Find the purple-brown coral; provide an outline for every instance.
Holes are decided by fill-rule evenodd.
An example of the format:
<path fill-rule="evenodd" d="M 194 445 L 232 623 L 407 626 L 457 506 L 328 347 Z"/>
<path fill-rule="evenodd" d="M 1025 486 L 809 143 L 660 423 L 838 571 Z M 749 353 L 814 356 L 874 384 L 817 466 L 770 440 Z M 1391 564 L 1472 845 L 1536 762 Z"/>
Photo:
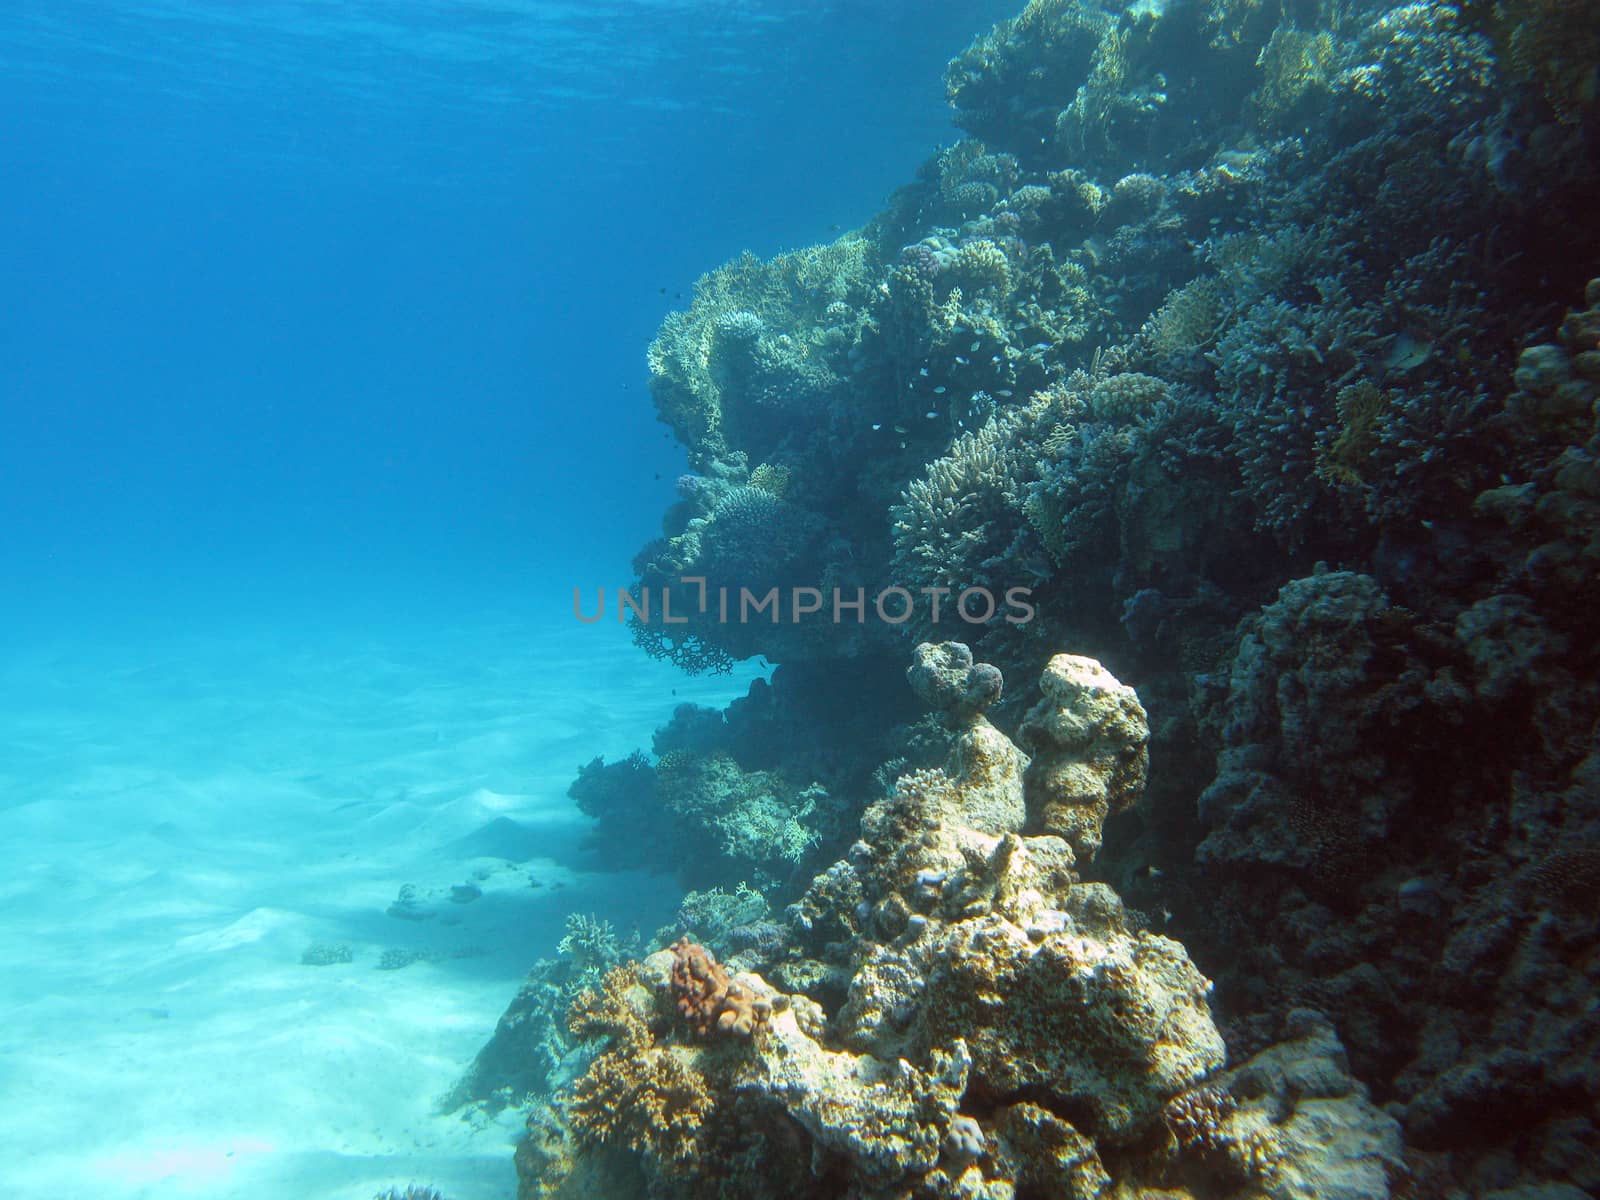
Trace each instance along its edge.
<path fill-rule="evenodd" d="M 670 977 L 672 993 L 679 1012 L 698 1036 L 707 1037 L 717 1033 L 748 1037 L 771 1016 L 770 1005 L 730 978 L 708 949 L 684 937 L 671 947 L 674 958 Z"/>

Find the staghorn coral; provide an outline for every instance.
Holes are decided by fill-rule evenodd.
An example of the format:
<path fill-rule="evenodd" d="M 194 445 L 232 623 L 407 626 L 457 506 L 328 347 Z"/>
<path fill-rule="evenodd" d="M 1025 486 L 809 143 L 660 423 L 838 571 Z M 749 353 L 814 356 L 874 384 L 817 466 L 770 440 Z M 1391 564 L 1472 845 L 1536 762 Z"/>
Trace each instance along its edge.
<path fill-rule="evenodd" d="M 1316 281 L 1317 301 L 1297 306 L 1278 299 L 1265 299 L 1249 307 L 1219 339 L 1216 347 L 1217 385 L 1228 401 L 1242 479 L 1258 512 L 1257 525 L 1282 540 L 1291 551 L 1304 542 L 1318 523 L 1330 520 L 1325 491 L 1319 486 L 1315 471 L 1316 449 L 1334 427 L 1333 398 L 1327 394 L 1325 380 L 1348 373 L 1368 354 L 1375 335 L 1371 315 L 1354 303 L 1344 282 L 1330 278 Z"/>
<path fill-rule="evenodd" d="M 893 578 L 915 593 L 933 587 L 949 597 L 944 620 L 966 589 L 983 588 L 998 599 L 1010 587 L 1027 586 L 1037 579 L 1025 547 L 1018 546 L 1018 535 L 1027 531 L 1021 516 L 1028 486 L 1039 468 L 1030 455 L 1025 431 L 1056 423 L 1047 401 L 994 415 L 978 430 L 962 434 L 951 445 L 948 453 L 930 464 L 923 478 L 912 480 L 890 513 L 894 535 Z M 931 606 L 926 616 L 919 612 L 909 625 L 913 633 L 928 635 L 937 632 Z"/>

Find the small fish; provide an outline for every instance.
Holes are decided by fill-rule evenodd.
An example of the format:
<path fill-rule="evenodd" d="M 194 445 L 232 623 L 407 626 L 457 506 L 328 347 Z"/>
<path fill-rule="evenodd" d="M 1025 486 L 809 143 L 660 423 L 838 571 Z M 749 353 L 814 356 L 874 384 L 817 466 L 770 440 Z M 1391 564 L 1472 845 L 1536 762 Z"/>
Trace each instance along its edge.
<path fill-rule="evenodd" d="M 925 366 L 919 369 L 919 375 L 926 378 L 929 374 L 929 369 Z"/>
<path fill-rule="evenodd" d="M 998 389 L 996 395 L 1005 398 L 1011 398 L 1015 393 L 1009 389 Z"/>
<path fill-rule="evenodd" d="M 901 434 L 905 434 L 909 431 L 904 425 L 896 424 L 893 428 L 896 433 Z"/>
<path fill-rule="evenodd" d="M 969 360 L 960 356 L 956 356 L 954 360 L 958 365 L 969 365 Z"/>
<path fill-rule="evenodd" d="M 881 423 L 875 423 L 870 426 L 873 431 L 879 431 L 882 427 Z"/>
<path fill-rule="evenodd" d="M 937 418 L 938 414 L 936 410 L 931 410 L 925 413 L 925 419 L 933 419 Z"/>
<path fill-rule="evenodd" d="M 942 385 L 934 387 L 933 391 L 935 395 L 942 395 L 946 393 L 947 389 L 945 386 Z"/>
<path fill-rule="evenodd" d="M 975 353 L 981 348 L 981 341 L 974 341 L 969 348 L 969 353 Z"/>

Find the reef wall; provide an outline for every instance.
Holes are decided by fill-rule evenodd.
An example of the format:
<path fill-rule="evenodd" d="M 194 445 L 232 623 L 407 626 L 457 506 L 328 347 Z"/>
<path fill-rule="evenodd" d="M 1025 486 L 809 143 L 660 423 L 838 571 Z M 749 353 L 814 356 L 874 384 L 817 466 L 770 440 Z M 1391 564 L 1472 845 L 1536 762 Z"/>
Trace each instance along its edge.
<path fill-rule="evenodd" d="M 653 397 L 695 468 L 635 567 L 642 587 L 885 589 L 1027 589 L 1033 620 L 829 619 L 731 621 L 684 604 L 688 625 L 636 624 L 643 648 L 698 671 L 761 653 L 780 668 L 725 714 L 682 709 L 647 758 L 587 766 L 573 793 L 620 862 L 676 871 L 697 893 L 659 946 L 692 934 L 769 1013 L 746 1036 L 697 1039 L 676 1021 L 670 953 L 613 976 L 558 1045 L 574 1085 L 523 1154 L 528 1189 L 557 1195 L 595 1177 L 661 1194 L 910 1195 L 1292 1194 L 1320 1171 L 1354 1188 L 1319 1195 L 1546 1195 L 1600 1189 L 1597 903 L 1600 897 L 1600 226 L 1600 27 L 1591 5 L 1554 0 L 1480 0 L 1459 4 L 1230 0 L 1161 5 L 1036 0 L 951 62 L 945 83 L 964 140 L 937 154 L 864 230 L 765 262 L 747 255 L 707 275 L 649 348 Z M 1308 1167 L 1310 1145 L 1343 1147 L 1340 1162 Z M 1135 708 L 1149 740 L 1126 754 Z M 1327 1100 L 1315 1118 L 1283 1095 Z M 640 1113 L 696 1112 L 666 1127 Z"/>

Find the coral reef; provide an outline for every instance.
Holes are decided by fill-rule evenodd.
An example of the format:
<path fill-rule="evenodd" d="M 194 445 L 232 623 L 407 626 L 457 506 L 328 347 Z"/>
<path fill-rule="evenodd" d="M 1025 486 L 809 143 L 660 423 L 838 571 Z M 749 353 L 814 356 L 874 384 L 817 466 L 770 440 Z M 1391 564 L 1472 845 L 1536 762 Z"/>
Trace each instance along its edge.
<path fill-rule="evenodd" d="M 606 1171 L 628 1180 L 613 1195 L 1003 1197 L 1034 1187 L 1058 1196 L 1153 1195 L 1175 1175 L 1205 1182 L 1204 1195 L 1311 1195 L 1308 1182 L 1340 1178 L 1351 1196 L 1385 1196 L 1400 1170 L 1395 1122 L 1371 1106 L 1347 1073 L 1332 1029 L 1309 1013 L 1292 1028 L 1290 1041 L 1223 1077 L 1223 1043 L 1206 1007 L 1210 987 L 1175 941 L 1133 927 L 1111 888 L 1078 881 L 1071 846 L 1053 834 L 1023 835 L 1021 805 L 1010 828 L 981 829 L 968 816 L 995 812 L 986 792 L 1023 790 L 1026 758 L 962 697 L 994 670 L 959 645 L 920 646 L 909 676 L 957 728 L 953 766 L 987 746 L 988 770 L 914 771 L 865 813 L 851 857 L 818 876 L 792 912 L 788 939 L 768 953 L 763 973 L 728 973 L 703 947 L 687 941 L 614 971 L 573 1005 L 572 1032 L 600 1044 L 600 1053 L 552 1110 L 536 1110 L 518 1159 L 524 1197 L 575 1197 Z M 1120 727 L 1142 747 L 1138 701 L 1097 663 L 1064 655 L 1052 662 L 1040 719 L 1061 747 L 1065 731 Z M 1138 790 L 1135 779 L 1110 772 L 1091 811 L 1108 811 L 1114 793 Z M 845 988 L 809 987 L 832 967 Z M 845 927 L 853 936 L 830 940 L 823 931 Z"/>
<path fill-rule="evenodd" d="M 1587 5 L 1557 0 L 1152 4 L 1032 0 L 952 61 L 944 82 L 964 139 L 934 154 L 877 218 L 832 244 L 763 260 L 747 255 L 708 275 L 651 346 L 652 395 L 693 467 L 635 574 L 689 623 L 635 622 L 640 645 L 693 671 L 763 654 L 778 670 L 726 713 L 680 712 L 647 757 L 586 767 L 574 794 L 618 864 L 676 870 L 696 894 L 658 945 L 689 935 L 771 1014 L 745 1038 L 699 1038 L 675 1011 L 665 951 L 626 988 L 638 1029 L 608 1033 L 573 1129 L 558 1112 L 537 1113 L 518 1159 L 537 1194 L 824 1196 L 1389 1195 L 1551 1195 L 1600 1189 L 1594 900 L 1600 876 L 1600 280 L 1597 26 Z M 871 597 L 889 586 L 946 598 L 904 620 L 724 620 L 719 596 L 796 585 Z M 968 589 L 1026 593 L 1031 621 L 957 611 Z M 679 1104 L 699 1125 L 648 1123 Z M 1049 663 L 1041 688 L 1001 687 Z"/>
<path fill-rule="evenodd" d="M 587 1061 L 567 1030 L 565 1016 L 577 997 L 600 986 L 607 974 L 638 951 L 637 939 L 621 939 L 609 923 L 585 914 L 573 914 L 567 918 L 566 933 L 558 945 L 556 957 L 536 963 L 499 1020 L 493 1034 L 458 1081 L 437 1103 L 439 1112 L 454 1112 L 471 1107 L 491 1114 L 548 1095 L 572 1079 Z"/>

